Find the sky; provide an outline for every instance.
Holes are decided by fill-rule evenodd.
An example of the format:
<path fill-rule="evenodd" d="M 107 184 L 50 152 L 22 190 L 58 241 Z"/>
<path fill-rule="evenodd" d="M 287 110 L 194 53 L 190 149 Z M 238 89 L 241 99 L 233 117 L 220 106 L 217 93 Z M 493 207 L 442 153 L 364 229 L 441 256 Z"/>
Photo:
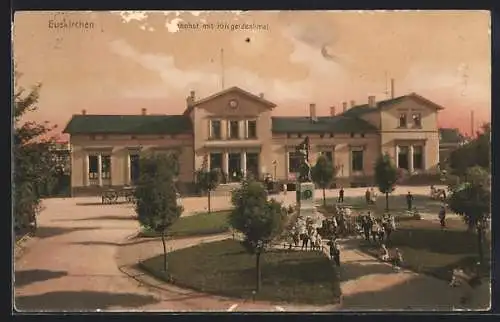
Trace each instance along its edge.
<path fill-rule="evenodd" d="M 52 122 L 62 130 L 73 114 L 80 114 L 84 108 L 88 114 L 138 114 L 146 107 L 149 114 L 181 114 L 186 106 L 185 100 L 191 90 L 195 90 L 197 98 L 202 98 L 228 87 L 237 86 L 256 94 L 262 93 L 276 105 L 274 116 L 308 115 L 309 103 L 316 103 L 318 115 L 328 115 L 332 105 L 341 112 L 343 101 L 355 101 L 357 105 L 367 103 L 369 95 L 375 95 L 377 100 L 387 99 L 390 79 L 394 79 L 395 97 L 415 92 L 445 107 L 438 117 L 441 127 L 459 127 L 465 134 L 470 132 L 472 110 L 476 129 L 491 118 L 491 64 L 490 17 L 487 11 L 238 11 L 214 12 L 205 11 L 101 12 L 17 12 L 14 19 L 13 32 L 13 57 L 17 71 L 23 75 L 16 80 L 19 86 L 29 88 L 38 82 L 42 84 L 37 111 L 28 116 L 30 120 Z"/>

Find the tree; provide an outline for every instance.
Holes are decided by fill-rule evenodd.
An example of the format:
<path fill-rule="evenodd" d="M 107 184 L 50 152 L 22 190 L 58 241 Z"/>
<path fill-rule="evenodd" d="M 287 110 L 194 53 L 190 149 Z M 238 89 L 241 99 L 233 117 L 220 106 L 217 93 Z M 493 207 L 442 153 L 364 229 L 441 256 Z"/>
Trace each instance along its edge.
<path fill-rule="evenodd" d="M 196 183 L 199 189 L 203 192 L 207 193 L 208 203 L 208 213 L 211 213 L 211 193 L 220 183 L 222 176 L 220 169 L 208 169 L 207 159 L 205 159 L 201 168 L 196 171 Z"/>
<path fill-rule="evenodd" d="M 491 123 L 485 123 L 481 128 L 481 130 L 476 133 L 476 138 L 452 151 L 449 157 L 448 162 L 453 174 L 461 177 L 465 175 L 468 169 L 475 166 L 479 166 L 485 169 L 489 172 L 491 172 L 490 152 L 491 152 Z"/>
<path fill-rule="evenodd" d="M 13 179 L 14 201 L 14 220 L 18 229 L 22 229 L 34 224 L 36 229 L 36 216 L 41 208 L 41 195 L 43 187 L 50 189 L 50 185 L 55 183 L 54 177 L 56 176 L 57 169 L 54 156 L 50 150 L 50 146 L 55 141 L 55 137 L 50 135 L 57 126 L 50 126 L 48 122 L 40 123 L 23 120 L 27 113 L 36 111 L 41 84 L 34 85 L 27 93 L 23 87 L 19 86 L 17 81 L 21 77 L 21 73 L 15 72 L 14 86 L 15 90 L 13 97 L 13 116 L 14 120 L 13 141 L 13 168 L 14 175 Z"/>
<path fill-rule="evenodd" d="M 471 231 L 475 229 L 477 233 L 478 253 L 481 264 L 484 258 L 483 248 L 484 232 L 488 220 L 490 216 L 491 194 L 490 175 L 485 169 L 479 166 L 475 166 L 467 170 L 465 175 L 458 184 L 454 184 L 449 186 L 450 193 L 447 200 L 448 206 L 452 211 L 462 216 L 465 222 Z"/>
<path fill-rule="evenodd" d="M 380 192 L 385 194 L 386 200 L 386 211 L 390 210 L 389 209 L 389 194 L 393 192 L 398 178 L 398 172 L 389 155 L 387 153 L 382 155 L 377 159 L 375 167 L 375 181 L 378 187 Z"/>
<path fill-rule="evenodd" d="M 249 253 L 256 255 L 256 291 L 258 292 L 261 287 L 261 277 L 260 256 L 270 244 L 272 240 L 280 235 L 285 227 L 286 217 L 286 209 L 279 203 L 274 200 L 268 201 L 266 191 L 260 182 L 249 180 L 251 181 L 243 181 L 241 187 L 232 192 L 232 203 L 234 207 L 229 218 L 230 225 L 236 230 L 242 233 L 244 237 L 242 244 Z"/>
<path fill-rule="evenodd" d="M 317 185 L 323 190 L 323 205 L 326 206 L 326 200 L 325 189 L 329 188 L 335 176 L 335 171 L 331 162 L 324 155 L 320 155 L 316 163 L 313 167 L 311 171 L 312 181 Z"/>
<path fill-rule="evenodd" d="M 161 153 L 159 154 L 142 155 L 139 160 L 140 173 L 134 194 L 135 198 L 135 208 L 140 224 L 149 228 L 160 234 L 163 246 L 164 256 L 164 271 L 167 272 L 167 253 L 165 237 L 167 229 L 181 216 L 183 208 L 177 204 L 177 192 L 174 179 L 176 175 L 174 170 L 178 168 L 177 161 L 174 155 Z"/>

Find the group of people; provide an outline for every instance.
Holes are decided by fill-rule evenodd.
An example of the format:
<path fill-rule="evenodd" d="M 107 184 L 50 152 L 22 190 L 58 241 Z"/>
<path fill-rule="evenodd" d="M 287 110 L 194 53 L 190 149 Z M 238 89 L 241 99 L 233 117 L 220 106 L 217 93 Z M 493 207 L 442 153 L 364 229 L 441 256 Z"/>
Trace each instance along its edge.
<path fill-rule="evenodd" d="M 365 197 L 367 205 L 370 205 L 375 204 L 377 196 L 375 192 L 373 187 L 371 188 L 366 190 L 365 195 Z"/>
<path fill-rule="evenodd" d="M 390 239 L 392 232 L 396 230 L 396 224 L 394 216 L 390 214 L 385 214 L 380 218 L 375 218 L 369 210 L 366 214 L 362 214 L 358 216 L 357 221 L 357 227 L 358 233 L 364 237 L 368 241 L 373 240 L 374 243 L 378 242 L 382 243 Z"/>
<path fill-rule="evenodd" d="M 395 248 L 392 257 L 389 250 L 386 246 L 385 244 L 381 244 L 380 257 L 381 260 L 385 262 L 390 262 L 396 270 L 400 270 L 402 266 L 403 262 L 403 257 L 402 252 L 398 249 L 400 248 Z"/>
<path fill-rule="evenodd" d="M 315 227 L 314 223 L 310 217 L 308 217 L 305 222 L 305 225 L 303 222 L 299 222 L 292 228 L 291 233 L 291 237 L 292 243 L 289 244 L 289 248 L 292 248 L 292 244 L 293 245 L 298 248 L 300 243 L 301 250 L 321 250 L 323 246 L 322 245 L 322 237 L 320 233 L 320 229 Z"/>

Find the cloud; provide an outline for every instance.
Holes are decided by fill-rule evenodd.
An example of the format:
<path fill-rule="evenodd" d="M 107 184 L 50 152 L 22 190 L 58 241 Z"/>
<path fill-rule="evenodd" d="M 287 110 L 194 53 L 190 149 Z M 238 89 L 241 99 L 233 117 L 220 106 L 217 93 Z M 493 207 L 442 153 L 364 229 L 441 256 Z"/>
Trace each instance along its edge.
<path fill-rule="evenodd" d="M 180 92 L 188 93 L 192 88 L 203 96 L 207 96 L 221 89 L 221 77 L 220 66 L 216 63 L 200 65 L 197 69 L 183 70 L 176 67 L 174 57 L 162 54 L 139 53 L 124 40 L 115 40 L 109 44 L 111 51 L 135 62 L 147 69 L 158 73 L 162 80 L 164 85 L 155 89 L 147 88 L 136 88 L 126 90 L 123 95 L 129 97 L 163 97 Z M 254 93 L 262 92 L 271 99 L 303 100 L 308 98 L 312 94 L 313 86 L 308 80 L 292 82 L 284 81 L 280 79 L 266 79 L 251 71 L 237 67 L 231 67 L 226 69 L 224 73 L 225 87 L 237 86 Z"/>

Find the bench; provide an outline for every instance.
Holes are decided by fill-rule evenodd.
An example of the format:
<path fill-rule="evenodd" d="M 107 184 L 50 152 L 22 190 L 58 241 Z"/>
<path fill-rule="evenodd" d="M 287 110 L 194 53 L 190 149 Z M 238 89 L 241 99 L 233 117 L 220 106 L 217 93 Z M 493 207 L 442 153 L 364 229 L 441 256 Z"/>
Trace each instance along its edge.
<path fill-rule="evenodd" d="M 119 189 L 110 189 L 103 191 L 101 199 L 102 199 L 102 204 L 113 204 L 118 203 L 120 198 L 123 198 L 125 202 L 132 203 L 133 203 L 135 199 L 134 196 L 134 188 L 130 187 L 125 187 L 127 188 Z"/>

